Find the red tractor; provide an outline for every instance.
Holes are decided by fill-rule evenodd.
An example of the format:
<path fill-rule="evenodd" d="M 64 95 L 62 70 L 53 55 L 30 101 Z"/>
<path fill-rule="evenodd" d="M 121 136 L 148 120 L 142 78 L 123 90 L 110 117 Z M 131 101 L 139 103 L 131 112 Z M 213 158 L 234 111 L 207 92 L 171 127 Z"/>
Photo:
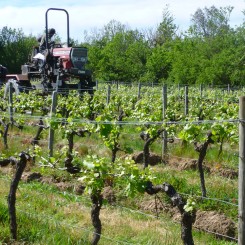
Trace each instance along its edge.
<path fill-rule="evenodd" d="M 69 14 L 65 9 L 53 8 L 49 8 L 46 12 L 45 18 L 46 26 L 46 40 L 48 39 L 48 13 L 50 10 L 57 11 L 62 11 L 66 13 L 67 19 L 67 47 L 64 47 L 60 44 L 53 43 L 49 44 L 47 40 L 46 42 L 46 49 L 42 53 L 38 46 L 34 48 L 29 61 L 21 67 L 22 74 L 8 74 L 7 77 L 8 81 L 5 88 L 8 89 L 10 83 L 14 84 L 13 89 L 21 91 L 35 88 L 30 81 L 34 78 L 37 78 L 41 80 L 42 87 L 45 91 L 54 90 L 62 92 L 66 92 L 70 89 L 75 89 L 81 92 L 85 91 L 93 95 L 93 88 L 96 84 L 92 80 L 92 76 L 91 71 L 86 69 L 85 66 L 88 60 L 88 52 L 86 47 L 71 47 L 69 33 Z"/>

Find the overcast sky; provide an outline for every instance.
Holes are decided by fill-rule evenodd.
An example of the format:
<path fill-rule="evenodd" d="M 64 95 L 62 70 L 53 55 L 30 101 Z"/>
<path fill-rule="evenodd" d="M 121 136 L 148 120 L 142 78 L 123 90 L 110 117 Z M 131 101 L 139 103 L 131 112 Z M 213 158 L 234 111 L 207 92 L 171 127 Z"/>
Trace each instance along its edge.
<path fill-rule="evenodd" d="M 158 0 L 51 0 L 0 0 L 0 29 L 5 26 L 11 28 L 22 29 L 26 35 L 31 34 L 35 36 L 41 34 L 45 27 L 45 13 L 48 8 L 64 8 L 69 12 L 70 20 L 70 36 L 76 40 L 81 41 L 85 30 L 90 31 L 94 29 L 99 29 L 110 22 L 111 20 L 115 20 L 127 25 L 133 29 L 143 29 L 154 28 L 161 22 L 163 10 L 168 6 L 168 9 L 174 18 L 176 26 L 179 26 L 179 30 L 184 31 L 190 26 L 191 15 L 193 15 L 198 8 L 210 7 L 213 5 L 218 8 L 230 6 L 234 7 L 230 19 L 231 27 L 240 26 L 244 20 L 244 16 L 242 12 L 245 8 L 245 0 Z M 59 35 L 65 40 L 66 22 L 66 15 L 62 12 L 49 11 L 49 27 L 54 27 Z"/>

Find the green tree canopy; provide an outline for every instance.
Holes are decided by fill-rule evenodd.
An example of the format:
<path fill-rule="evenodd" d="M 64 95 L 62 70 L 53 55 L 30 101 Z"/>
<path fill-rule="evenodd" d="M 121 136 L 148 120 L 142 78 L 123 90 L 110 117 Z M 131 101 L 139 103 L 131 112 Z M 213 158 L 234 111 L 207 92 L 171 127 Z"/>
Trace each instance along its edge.
<path fill-rule="evenodd" d="M 21 29 L 15 30 L 17 29 L 12 29 L 7 27 L 3 27 L 0 31 L 0 63 L 6 66 L 7 66 L 9 73 L 20 73 L 21 71 L 21 65 L 28 61 L 28 57 L 31 51 L 32 47 L 33 46 L 37 44 L 36 38 L 32 37 L 33 36 L 26 37 Z"/>

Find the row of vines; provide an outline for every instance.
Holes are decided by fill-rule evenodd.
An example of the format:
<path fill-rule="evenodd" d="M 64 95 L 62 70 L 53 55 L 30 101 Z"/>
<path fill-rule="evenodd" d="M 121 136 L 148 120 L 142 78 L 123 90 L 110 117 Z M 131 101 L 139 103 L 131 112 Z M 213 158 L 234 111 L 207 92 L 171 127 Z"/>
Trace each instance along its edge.
<path fill-rule="evenodd" d="M 30 157 L 35 165 L 60 170 L 65 170 L 72 174 L 81 184 L 91 199 L 92 205 L 91 217 L 94 228 L 94 235 L 91 244 L 98 244 L 102 230 L 102 226 L 99 216 L 103 201 L 102 191 L 104 187 L 109 186 L 122 191 L 127 196 L 131 197 L 139 193 L 147 193 L 151 195 L 161 192 L 166 193 L 174 205 L 178 207 L 181 217 L 182 232 L 181 237 L 184 244 L 194 244 L 192 233 L 192 225 L 198 202 L 202 202 L 204 198 L 210 197 L 205 181 L 205 159 L 208 149 L 214 147 L 218 148 L 217 159 L 224 151 L 238 153 L 238 99 L 245 91 L 239 90 L 213 89 L 209 88 L 200 90 L 197 86 L 189 88 L 188 99 L 183 88 L 165 87 L 164 94 L 161 87 L 141 87 L 140 94 L 137 86 L 115 86 L 111 85 L 109 94 L 107 86 L 103 86 L 96 90 L 93 95 L 71 91 L 66 94 L 58 94 L 54 102 L 54 96 L 45 94 L 37 90 L 31 91 L 18 95 L 14 94 L 10 104 L 8 99 L 4 97 L 4 87 L 0 93 L 0 134 L 5 149 L 0 157 L 1 167 L 13 162 L 19 164 L 24 161 L 21 157 L 15 156 L 19 161 L 9 155 L 11 148 L 9 141 L 10 134 L 18 138 L 18 133 L 27 127 L 31 128 L 27 134 L 31 140 L 27 149 L 22 149 L 26 160 Z M 195 193 L 189 193 L 187 198 L 182 197 L 169 182 L 160 183 L 153 169 L 149 168 L 151 151 L 156 148 L 161 157 L 159 164 L 168 164 L 172 147 L 181 147 L 191 145 L 197 153 L 197 168 L 200 179 L 200 189 Z M 131 155 L 137 151 L 142 151 L 143 165 L 136 165 Z M 238 166 L 238 161 L 225 162 L 224 165 L 236 171 Z M 81 152 L 76 147 L 78 143 L 86 146 L 86 152 Z M 88 145 L 92 138 L 96 140 L 97 145 Z M 237 196 L 229 196 L 229 200 L 237 200 Z M 17 240 L 16 228 L 12 237 Z M 200 199 L 193 201 L 193 196 L 200 196 Z M 186 111 L 186 98 L 188 102 L 188 111 Z M 105 150 L 102 151 L 102 143 Z"/>

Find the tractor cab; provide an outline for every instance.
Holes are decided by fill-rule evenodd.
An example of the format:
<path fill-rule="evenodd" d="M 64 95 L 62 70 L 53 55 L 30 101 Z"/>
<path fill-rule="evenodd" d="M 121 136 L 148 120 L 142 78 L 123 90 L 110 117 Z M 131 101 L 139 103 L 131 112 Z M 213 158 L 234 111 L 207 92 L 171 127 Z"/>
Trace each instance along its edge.
<path fill-rule="evenodd" d="M 35 79 L 40 79 L 43 90 L 48 91 L 56 90 L 62 92 L 66 92 L 70 89 L 74 89 L 79 91 L 79 93 L 86 92 L 93 94 L 93 88 L 95 84 L 92 80 L 92 76 L 91 71 L 86 68 L 86 65 L 88 61 L 88 50 L 84 47 L 71 47 L 69 29 L 69 13 L 64 9 L 54 8 L 50 8 L 46 11 L 45 18 L 45 29 L 46 41 L 49 37 L 48 14 L 51 11 L 60 11 L 66 13 L 67 25 L 67 47 L 64 47 L 60 44 L 53 43 L 50 47 L 47 40 L 45 49 L 40 51 L 40 47 L 34 47 L 27 63 L 21 66 L 22 73 L 21 76 L 14 76 L 18 85 L 21 86 L 26 85 L 32 88 L 33 86 L 31 81 Z"/>

